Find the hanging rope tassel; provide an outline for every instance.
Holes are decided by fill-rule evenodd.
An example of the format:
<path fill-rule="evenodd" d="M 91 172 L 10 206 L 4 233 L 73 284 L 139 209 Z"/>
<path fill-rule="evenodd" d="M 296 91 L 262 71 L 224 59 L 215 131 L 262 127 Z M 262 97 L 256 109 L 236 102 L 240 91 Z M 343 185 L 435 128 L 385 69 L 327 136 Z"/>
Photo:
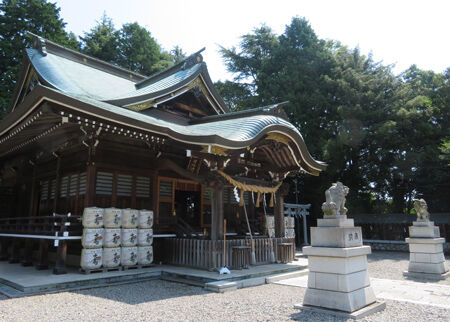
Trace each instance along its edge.
<path fill-rule="evenodd" d="M 241 189 L 240 192 L 240 201 L 239 205 L 242 206 L 244 205 L 244 190 Z"/>
<path fill-rule="evenodd" d="M 269 207 L 274 207 L 274 193 L 271 193 L 271 199 L 270 197 Z"/>
<path fill-rule="evenodd" d="M 258 208 L 260 207 L 261 195 L 260 191 L 259 193 L 258 191 L 257 196 L 256 205 L 254 205 Z"/>

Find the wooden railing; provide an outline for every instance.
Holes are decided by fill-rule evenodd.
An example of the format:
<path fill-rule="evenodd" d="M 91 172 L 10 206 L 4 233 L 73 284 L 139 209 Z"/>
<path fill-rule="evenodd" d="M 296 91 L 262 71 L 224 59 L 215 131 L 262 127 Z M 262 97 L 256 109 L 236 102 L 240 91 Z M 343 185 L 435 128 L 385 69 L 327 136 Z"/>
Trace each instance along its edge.
<path fill-rule="evenodd" d="M 14 217 L 6 218 L 0 218 L 0 233 L 9 234 L 39 235 L 47 235 L 52 236 L 56 233 L 64 232 L 68 232 L 72 235 L 81 235 L 82 232 L 81 217 L 77 216 L 63 215 L 56 214 L 51 216 Z"/>
<path fill-rule="evenodd" d="M 223 262 L 223 240 L 212 240 L 190 239 L 174 238 L 164 240 L 164 244 L 165 256 L 163 260 L 170 264 L 187 266 L 206 269 L 216 269 L 224 266 L 233 267 L 232 258 L 232 248 L 235 246 L 247 246 L 251 247 L 251 239 L 234 239 L 226 241 L 226 266 Z M 295 243 L 294 238 L 258 238 L 254 240 L 255 257 L 256 257 L 256 265 L 272 263 L 273 258 L 277 258 L 278 249 L 278 245 L 282 243 Z M 293 260 L 295 256 L 294 250 L 291 255 Z"/>

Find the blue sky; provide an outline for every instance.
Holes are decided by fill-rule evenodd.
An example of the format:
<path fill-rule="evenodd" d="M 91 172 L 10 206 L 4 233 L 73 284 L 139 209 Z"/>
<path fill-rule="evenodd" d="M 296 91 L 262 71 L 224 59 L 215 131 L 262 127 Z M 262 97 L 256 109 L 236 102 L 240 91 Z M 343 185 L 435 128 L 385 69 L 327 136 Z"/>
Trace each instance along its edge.
<path fill-rule="evenodd" d="M 448 16 L 450 9 L 450 1 L 436 0 L 408 1 L 398 0 L 360 1 L 348 0 L 332 1 L 318 0 L 314 1 L 292 0 L 254 0 L 200 1 L 167 0 L 163 1 L 143 0 L 62 0 L 54 1 L 61 9 L 61 16 L 67 24 L 67 29 L 78 35 L 90 30 L 105 12 L 114 22 L 118 29 L 124 23 L 137 21 L 141 25 L 146 27 L 163 48 L 169 50 L 178 45 L 188 54 L 205 47 L 204 57 L 213 80 L 231 79 L 232 75 L 227 72 L 218 51 L 218 45 L 229 47 L 238 45 L 239 37 L 264 23 L 280 35 L 293 16 L 306 17 L 320 38 L 337 40 L 350 47 L 359 46 L 362 53 L 367 54 L 371 51 L 375 60 L 388 64 L 396 64 L 394 72 L 399 73 L 413 64 L 417 64 L 419 68 L 441 72 L 450 66 L 449 56 L 450 50 L 449 34 L 450 30 L 450 20 Z"/>

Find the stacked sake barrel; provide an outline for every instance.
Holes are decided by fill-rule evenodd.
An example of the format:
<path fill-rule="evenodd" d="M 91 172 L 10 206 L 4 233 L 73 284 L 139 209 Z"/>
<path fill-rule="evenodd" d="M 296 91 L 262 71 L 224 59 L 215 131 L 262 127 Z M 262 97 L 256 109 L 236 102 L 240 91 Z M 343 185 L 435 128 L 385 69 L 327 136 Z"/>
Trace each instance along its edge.
<path fill-rule="evenodd" d="M 121 254 L 121 265 L 126 267 L 130 266 L 134 266 L 138 264 L 138 250 L 137 246 L 138 236 L 138 228 L 137 230 L 139 215 L 139 211 L 134 209 L 128 209 L 122 209 L 122 238 L 121 247 L 122 245 Z"/>
<path fill-rule="evenodd" d="M 285 218 L 284 216 L 285 224 L 285 237 L 288 238 L 295 238 L 295 217 L 287 216 Z"/>
<path fill-rule="evenodd" d="M 153 262 L 153 249 L 152 245 L 153 239 L 153 212 L 149 210 L 145 210 L 108 208 L 104 209 L 95 207 L 85 208 L 83 215 L 83 227 L 82 245 L 83 247 L 80 266 L 85 271 L 99 270 L 102 266 L 106 269 L 112 269 L 121 266 L 125 268 L 140 265 L 144 266 L 149 265 Z"/>
<path fill-rule="evenodd" d="M 138 233 L 138 261 L 139 265 L 150 265 L 153 261 L 153 248 L 152 244 L 153 240 L 153 229 L 152 231 L 153 223 L 153 211 L 147 210 L 139 210 Z"/>
<path fill-rule="evenodd" d="M 104 237 L 103 260 L 103 267 L 111 269 L 119 267 L 121 263 L 121 243 L 122 235 L 121 231 L 122 219 L 122 210 L 117 208 L 106 208 L 104 212 Z"/>
<path fill-rule="evenodd" d="M 98 269 L 103 265 L 103 253 L 104 231 L 103 225 L 104 223 L 104 209 L 95 207 L 84 208 L 82 220 L 83 229 L 82 240 L 82 249 L 80 265 L 82 269 L 88 271 Z"/>

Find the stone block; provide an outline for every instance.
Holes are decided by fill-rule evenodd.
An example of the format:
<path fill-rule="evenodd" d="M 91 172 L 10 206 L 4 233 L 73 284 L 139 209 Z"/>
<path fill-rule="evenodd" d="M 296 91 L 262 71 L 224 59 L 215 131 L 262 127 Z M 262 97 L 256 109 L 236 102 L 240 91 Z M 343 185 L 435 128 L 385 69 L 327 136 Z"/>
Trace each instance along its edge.
<path fill-rule="evenodd" d="M 303 305 L 309 305 L 338 310 L 348 312 L 352 312 L 362 308 L 375 302 L 376 302 L 376 298 L 372 288 L 369 286 L 350 292 L 339 292 L 317 289 L 311 288 L 307 288 L 304 299 Z"/>
<path fill-rule="evenodd" d="M 323 247 L 305 246 L 302 250 L 304 255 L 313 256 L 339 257 L 352 257 L 357 256 L 366 255 L 371 253 L 371 246 L 362 246 L 343 248 Z"/>
<path fill-rule="evenodd" d="M 414 262 L 431 263 L 437 263 L 444 262 L 445 258 L 443 253 L 410 253 L 410 261 Z"/>
<path fill-rule="evenodd" d="M 424 220 L 420 221 L 415 221 L 413 222 L 413 226 L 434 226 L 434 222 L 432 221 L 427 221 Z"/>
<path fill-rule="evenodd" d="M 442 244 L 445 242 L 445 238 L 414 238 L 410 237 L 412 238 L 407 238 L 404 240 L 408 243 L 413 244 Z"/>
<path fill-rule="evenodd" d="M 409 229 L 409 236 L 412 238 L 436 238 L 440 237 L 440 234 L 439 227 L 435 226 L 410 226 Z"/>
<path fill-rule="evenodd" d="M 448 271 L 448 269 L 445 262 L 437 263 L 429 263 L 411 262 L 410 260 L 408 268 L 409 273 L 410 272 L 420 273 L 437 274 L 443 274 Z"/>
<path fill-rule="evenodd" d="M 347 274 L 367 269 L 367 260 L 366 255 L 357 256 L 346 258 L 335 257 L 315 256 L 308 256 L 309 268 L 310 272 L 334 273 L 339 274 Z"/>
<path fill-rule="evenodd" d="M 317 226 L 320 227 L 354 227 L 354 219 L 340 218 L 324 218 L 322 219 L 317 219 Z"/>
<path fill-rule="evenodd" d="M 349 247 L 362 246 L 362 236 L 361 227 L 311 227 L 311 245 L 321 247 Z"/>
<path fill-rule="evenodd" d="M 361 271 L 349 274 L 320 273 L 318 272 L 310 272 L 308 276 L 308 287 L 316 289 L 320 289 L 325 290 L 343 292 L 349 292 L 365 287 L 370 286 L 370 281 L 369 276 L 367 270 Z"/>
<path fill-rule="evenodd" d="M 442 244 L 424 244 L 410 243 L 409 246 L 410 252 L 413 253 L 441 253 L 443 252 L 443 248 Z"/>
<path fill-rule="evenodd" d="M 357 320 L 375 313 L 383 310 L 387 307 L 385 302 L 376 301 L 376 302 L 362 308 L 358 310 L 351 312 L 346 312 L 329 309 L 299 304 L 294 305 L 294 308 L 303 310 L 301 312 L 310 312 L 329 315 L 345 319 L 346 320 L 350 319 Z"/>

